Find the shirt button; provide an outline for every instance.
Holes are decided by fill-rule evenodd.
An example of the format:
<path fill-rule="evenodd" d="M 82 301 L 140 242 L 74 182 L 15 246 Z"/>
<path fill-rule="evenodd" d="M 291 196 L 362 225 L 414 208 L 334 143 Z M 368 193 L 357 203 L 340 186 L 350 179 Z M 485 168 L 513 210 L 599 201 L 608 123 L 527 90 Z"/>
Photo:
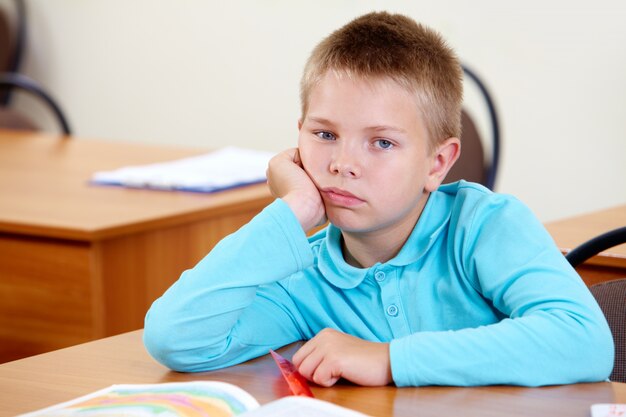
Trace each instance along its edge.
<path fill-rule="evenodd" d="M 381 271 L 377 271 L 374 276 L 376 281 L 380 282 L 384 280 L 385 278 L 385 273 Z"/>
<path fill-rule="evenodd" d="M 393 305 L 388 306 L 386 312 L 387 310 L 387 314 L 394 317 L 398 315 L 398 310 L 397 306 L 392 304 Z"/>

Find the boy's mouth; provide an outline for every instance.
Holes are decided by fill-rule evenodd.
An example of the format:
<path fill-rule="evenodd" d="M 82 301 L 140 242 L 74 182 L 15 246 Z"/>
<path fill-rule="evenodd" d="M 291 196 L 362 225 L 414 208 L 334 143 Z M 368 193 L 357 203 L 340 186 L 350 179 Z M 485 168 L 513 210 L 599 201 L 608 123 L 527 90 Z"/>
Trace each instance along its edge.
<path fill-rule="evenodd" d="M 365 201 L 351 193 L 347 191 L 337 188 L 331 187 L 319 189 L 324 199 L 325 200 L 335 205 L 346 206 L 355 206 L 364 203 Z"/>

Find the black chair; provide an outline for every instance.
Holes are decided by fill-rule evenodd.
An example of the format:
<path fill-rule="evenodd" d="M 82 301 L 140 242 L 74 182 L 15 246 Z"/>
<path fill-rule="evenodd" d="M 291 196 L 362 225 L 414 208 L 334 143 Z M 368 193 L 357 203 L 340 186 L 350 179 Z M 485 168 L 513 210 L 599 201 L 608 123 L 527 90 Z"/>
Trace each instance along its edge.
<path fill-rule="evenodd" d="M 626 382 L 626 278 L 607 281 L 590 286 L 590 290 L 596 299 L 606 318 L 612 333 L 615 345 L 615 359 L 614 368 L 610 376 L 611 381 Z M 573 267 L 577 267 L 595 255 L 614 246 L 626 243 L 626 226 L 604 233 L 580 245 L 567 254 L 566 258 Z"/>
<path fill-rule="evenodd" d="M 491 136 L 491 155 L 485 159 L 485 149 L 484 140 L 479 133 L 475 123 L 468 112 L 463 108 L 462 115 L 462 132 L 461 136 L 462 150 L 460 157 L 447 175 L 445 182 L 449 183 L 463 179 L 481 184 L 492 190 L 494 189 L 499 162 L 501 141 L 499 120 L 493 99 L 484 82 L 479 78 L 477 74 L 463 65 L 463 71 L 467 79 L 472 81 L 478 89 L 485 103 L 490 122 Z"/>
<path fill-rule="evenodd" d="M 16 0 L 12 3 L 13 7 L 9 7 L 11 3 L 0 4 L 0 73 L 8 72 L 11 73 L 18 73 L 21 65 L 26 34 L 26 13 L 24 0 Z M 0 93 L 0 106 L 6 106 L 10 103 L 12 88 L 5 88 Z"/>
<path fill-rule="evenodd" d="M 6 7 L 0 7 L 0 127 L 5 128 L 23 130 L 39 130 L 38 124 L 26 115 L 10 106 L 15 91 L 24 91 L 36 97 L 48 107 L 58 122 L 61 131 L 68 137 L 72 134 L 68 121 L 60 107 L 48 92 L 36 81 L 24 75 L 18 73 L 22 59 L 25 42 L 26 28 L 26 9 L 24 0 L 15 0 L 12 14 Z"/>
<path fill-rule="evenodd" d="M 72 134 L 69 124 L 62 110 L 55 100 L 34 80 L 24 75 L 13 73 L 2 73 L 0 76 L 0 90 L 16 88 L 27 92 L 38 98 L 49 107 L 56 118 L 64 135 L 68 137 Z M 38 130 L 36 123 L 26 116 L 15 110 L 9 107 L 0 107 L 0 127 L 22 130 Z"/>

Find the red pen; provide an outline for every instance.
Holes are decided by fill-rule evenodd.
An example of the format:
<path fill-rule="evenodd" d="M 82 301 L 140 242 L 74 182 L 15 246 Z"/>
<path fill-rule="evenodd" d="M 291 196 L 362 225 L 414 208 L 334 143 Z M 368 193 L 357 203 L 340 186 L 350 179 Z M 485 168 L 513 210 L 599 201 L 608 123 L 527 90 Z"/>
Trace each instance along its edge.
<path fill-rule="evenodd" d="M 311 391 L 305 378 L 299 373 L 295 367 L 295 365 L 281 355 L 270 349 L 270 353 L 278 366 L 292 393 L 297 396 L 315 397 Z"/>

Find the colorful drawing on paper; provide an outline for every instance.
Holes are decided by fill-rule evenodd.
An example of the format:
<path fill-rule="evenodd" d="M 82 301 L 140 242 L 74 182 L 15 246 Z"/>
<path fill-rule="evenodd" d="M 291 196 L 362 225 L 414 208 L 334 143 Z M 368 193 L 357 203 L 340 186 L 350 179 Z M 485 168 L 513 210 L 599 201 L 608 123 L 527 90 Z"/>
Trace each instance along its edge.
<path fill-rule="evenodd" d="M 220 382 L 199 381 L 197 382 L 153 384 L 147 385 L 114 385 L 108 388 L 63 404 L 26 415 L 30 417 L 52 416 L 57 417 L 83 416 L 87 417 L 100 416 L 129 416 L 146 417 L 155 416 L 164 417 L 177 416 L 200 417 L 230 417 L 258 407 L 258 403 L 252 396 L 236 386 Z"/>

